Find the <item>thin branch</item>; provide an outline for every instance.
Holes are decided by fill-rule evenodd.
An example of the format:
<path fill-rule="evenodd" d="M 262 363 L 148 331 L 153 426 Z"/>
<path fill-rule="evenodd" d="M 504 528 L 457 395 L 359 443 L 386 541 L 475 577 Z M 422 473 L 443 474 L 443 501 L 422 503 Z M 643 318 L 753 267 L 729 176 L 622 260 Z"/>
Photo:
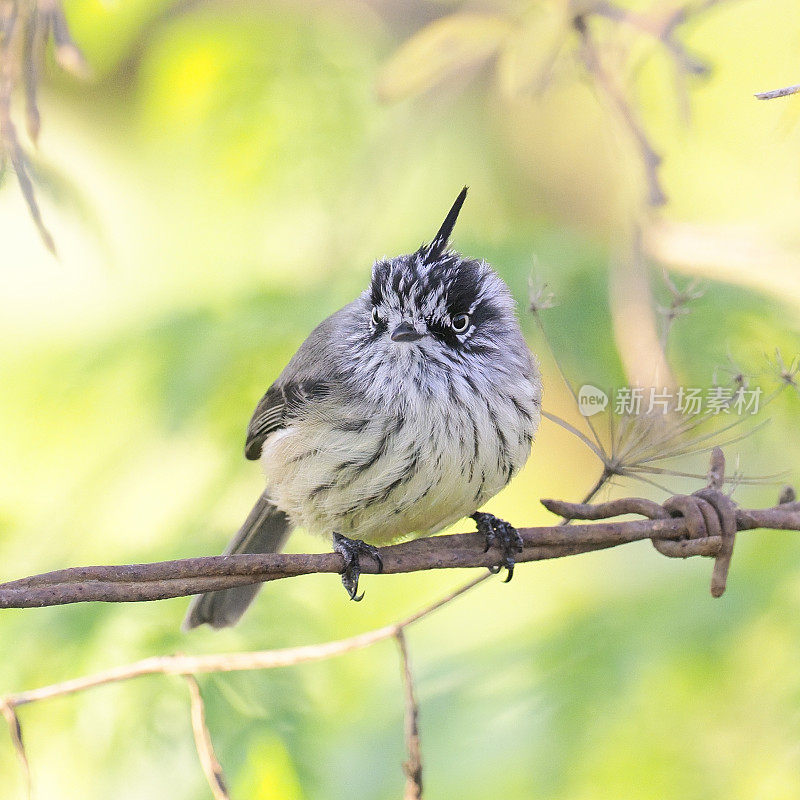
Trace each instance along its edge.
<path fill-rule="evenodd" d="M 2 30 L 0 37 L 0 161 L 9 161 L 16 174 L 20 190 L 31 217 L 45 246 L 56 256 L 55 242 L 43 219 L 30 172 L 30 159 L 19 138 L 13 116 L 13 98 L 19 89 L 24 97 L 24 117 L 29 137 L 35 146 L 38 140 L 41 123 L 37 97 L 40 77 L 39 73 L 48 40 L 52 37 L 55 59 L 59 67 L 83 78 L 89 73 L 86 63 L 71 35 L 60 0 L 6 0 L 0 7 L 0 26 Z"/>
<path fill-rule="evenodd" d="M 573 19 L 573 24 L 583 43 L 582 54 L 587 71 L 596 78 L 597 83 L 638 147 L 644 167 L 648 191 L 648 203 L 655 207 L 663 205 L 668 201 L 661 185 L 659 174 L 661 158 L 654 150 L 644 129 L 623 92 L 605 68 L 601 60 L 599 51 L 591 34 L 584 16 L 578 15 Z"/>
<path fill-rule="evenodd" d="M 652 38 L 665 47 L 672 57 L 679 71 L 684 74 L 702 75 L 708 72 L 708 66 L 690 52 L 686 48 L 676 37 L 679 26 L 692 16 L 688 7 L 678 7 L 665 14 L 658 4 L 654 5 L 653 10 L 648 14 L 635 12 L 618 6 L 610 2 L 603 0 L 591 8 L 591 14 L 605 17 L 616 22 L 623 23 Z"/>
<path fill-rule="evenodd" d="M 84 691 L 99 686 L 154 674 L 186 676 L 216 672 L 248 671 L 292 666 L 297 664 L 323 660 L 368 647 L 376 643 L 396 636 L 397 632 L 426 617 L 492 576 L 488 573 L 476 578 L 415 613 L 398 622 L 345 639 L 312 645 L 276 650 L 192 656 L 181 654 L 152 657 L 78 678 L 27 691 L 0 696 L 0 701 L 14 707 Z"/>
<path fill-rule="evenodd" d="M 192 724 L 195 741 L 202 766 L 216 800 L 228 800 L 223 774 L 213 748 L 205 721 L 204 707 L 195 675 L 202 673 L 268 669 L 327 659 L 367 647 L 380 641 L 394 637 L 400 645 L 403 662 L 406 697 L 406 725 L 409 760 L 405 767 L 407 771 L 406 797 L 421 799 L 421 758 L 416 720 L 417 713 L 403 633 L 405 628 L 435 612 L 491 577 L 493 573 L 487 573 L 472 580 L 399 622 L 342 640 L 315 645 L 268 651 L 191 656 L 179 655 L 153 657 L 86 676 L 15 694 L 0 695 L 0 710 L 6 716 L 28 788 L 28 800 L 31 800 L 31 780 L 29 767 L 22 741 L 22 730 L 15 710 L 18 706 L 73 694 L 99 686 L 154 674 L 181 675 L 188 681 L 192 704 Z M 417 794 L 408 794 L 415 786 L 419 788 Z"/>
<path fill-rule="evenodd" d="M 405 638 L 403 630 L 399 629 L 395 636 L 398 646 L 401 659 L 402 673 L 405 697 L 405 736 L 408 755 L 408 759 L 403 766 L 407 780 L 404 795 L 404 800 L 422 800 L 423 795 L 422 772 L 422 762 L 418 724 L 419 711 Z"/>
<path fill-rule="evenodd" d="M 24 744 L 21 725 L 15 709 L 15 704 L 8 698 L 0 697 L 0 711 L 6 720 L 9 730 L 14 748 L 18 758 L 23 776 L 27 799 L 31 800 L 32 796 L 32 781 L 30 767 Z"/>
<path fill-rule="evenodd" d="M 565 420 L 558 416 L 552 413 L 542 409 L 541 413 L 543 417 L 553 422 L 566 430 L 577 438 L 587 446 L 600 460 L 605 462 L 605 458 L 602 450 L 584 434 Z"/>
<path fill-rule="evenodd" d="M 205 708 L 198 682 L 193 675 L 186 675 L 185 677 L 189 690 L 191 702 L 191 720 L 194 739 L 203 771 L 208 782 L 215 800 L 230 800 L 223 771 L 215 753 L 208 728 L 206 723 Z"/>
<path fill-rule="evenodd" d="M 542 415 L 574 434 L 596 454 L 600 460 L 604 460 L 599 433 L 591 417 L 583 417 L 595 440 L 595 443 L 569 423 L 557 416 L 542 409 Z M 530 308 L 542 336 L 543 341 L 558 370 L 560 376 L 564 384 L 572 396 L 576 406 L 580 406 L 578 394 L 567 376 L 565 371 L 552 346 L 546 330 L 540 313 L 541 307 L 531 302 Z M 552 303 L 552 297 L 547 301 Z M 545 304 L 544 308 L 549 307 Z"/>
<path fill-rule="evenodd" d="M 592 487 L 585 495 L 581 503 L 586 504 L 590 503 L 610 480 L 613 476 L 613 474 L 608 468 L 604 468 L 596 482 Z M 572 518 L 565 516 L 561 519 L 559 524 L 565 526 L 571 524 Z"/>
<path fill-rule="evenodd" d="M 773 90 L 754 94 L 757 99 L 765 100 L 778 98 L 800 93 L 800 84 Z"/>

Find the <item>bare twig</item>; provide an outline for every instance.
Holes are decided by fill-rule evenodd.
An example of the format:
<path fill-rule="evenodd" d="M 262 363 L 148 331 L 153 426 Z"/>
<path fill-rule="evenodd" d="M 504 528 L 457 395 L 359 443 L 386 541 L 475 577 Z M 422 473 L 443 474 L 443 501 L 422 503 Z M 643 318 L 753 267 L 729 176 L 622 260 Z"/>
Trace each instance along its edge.
<path fill-rule="evenodd" d="M 56 60 L 60 67 L 77 77 L 84 78 L 88 77 L 90 70 L 80 49 L 72 38 L 63 8 L 59 0 L 40 0 L 40 4 L 46 8 L 51 27 Z"/>
<path fill-rule="evenodd" d="M 419 709 L 415 694 L 414 685 L 405 637 L 402 629 L 398 629 L 395 637 L 399 648 L 405 697 L 405 736 L 408 755 L 408 759 L 403 765 L 407 780 L 404 795 L 404 800 L 422 800 L 423 793 L 422 774 L 422 762 L 418 724 Z"/>
<path fill-rule="evenodd" d="M 708 66 L 690 52 L 686 48 L 676 37 L 677 29 L 691 16 L 689 7 L 675 7 L 665 13 L 660 5 L 656 4 L 650 12 L 646 14 L 625 9 L 610 2 L 603 0 L 591 8 L 591 13 L 599 16 L 603 16 L 616 22 L 624 23 L 644 34 L 650 36 L 666 48 L 681 71 L 690 74 L 702 75 L 708 71 Z"/>
<path fill-rule="evenodd" d="M 634 141 L 640 152 L 648 188 L 648 203 L 652 206 L 660 206 L 666 203 L 667 199 L 660 182 L 659 171 L 661 157 L 655 152 L 643 127 L 639 121 L 632 106 L 625 97 L 623 92 L 603 65 L 599 52 L 584 16 L 578 14 L 572 22 L 582 41 L 582 55 L 587 71 L 595 77 L 598 85 Z"/>
<path fill-rule="evenodd" d="M 60 0 L 5 0 L 0 7 L 0 161 L 9 161 L 15 172 L 20 189 L 31 217 L 47 249 L 55 255 L 55 243 L 43 219 L 30 174 L 29 158 L 20 141 L 12 114 L 12 100 L 19 86 L 24 96 L 25 122 L 29 137 L 35 146 L 38 140 L 41 123 L 37 97 L 40 67 L 48 39 L 52 36 L 56 61 L 61 68 L 83 78 L 88 72 L 83 56 L 71 36 Z"/>
<path fill-rule="evenodd" d="M 705 291 L 699 288 L 699 283 L 696 279 L 691 281 L 681 290 L 670 278 L 666 270 L 662 270 L 663 280 L 671 296 L 670 305 L 666 307 L 659 306 L 658 311 L 663 316 L 664 320 L 660 342 L 662 352 L 666 353 L 668 340 L 675 321 L 679 317 L 687 315 L 690 311 L 689 307 L 690 303 L 702 297 Z"/>
<path fill-rule="evenodd" d="M 345 639 L 312 645 L 276 650 L 193 656 L 180 654 L 152 657 L 78 678 L 27 691 L 1 696 L 3 701 L 14 707 L 72 694 L 99 686 L 153 674 L 176 675 L 194 675 L 206 673 L 244 671 L 276 668 L 323 660 L 365 648 L 379 642 L 396 636 L 397 632 L 428 616 L 492 576 L 487 573 L 476 578 L 415 613 L 395 623 Z"/>
<path fill-rule="evenodd" d="M 354 651 L 393 637 L 401 644 L 406 627 L 428 616 L 489 578 L 490 572 L 474 579 L 417 612 L 396 623 L 342 640 L 315 645 L 268 651 L 191 656 L 181 655 L 157 656 L 90 675 L 19 693 L 0 696 L 0 709 L 8 720 L 14 742 L 27 782 L 30 800 L 30 772 L 22 741 L 22 730 L 14 708 L 18 706 L 84 691 L 99 686 L 153 674 L 180 675 L 187 679 L 192 699 L 192 723 L 195 740 L 203 768 L 217 800 L 228 800 L 222 771 L 213 749 L 205 721 L 204 710 L 195 675 L 201 673 L 267 669 L 326 659 Z M 409 752 L 416 782 L 421 792 L 421 766 L 416 735 L 416 758 L 409 738 Z M 406 701 L 408 709 L 410 687 L 407 657 L 403 648 L 401 652 L 406 673 Z M 416 711 L 413 725 L 416 732 Z"/>
<path fill-rule="evenodd" d="M 193 675 L 184 675 L 185 679 L 188 685 L 191 702 L 191 721 L 194 738 L 201 765 L 215 800 L 230 800 L 222 768 L 215 753 L 208 728 L 206 723 L 205 708 L 198 682 Z"/>
<path fill-rule="evenodd" d="M 29 137 L 34 144 L 38 143 L 41 122 L 37 99 L 39 75 L 39 64 L 43 57 L 43 30 L 37 15 L 33 14 L 26 25 L 23 49 L 22 69 L 24 78 L 25 98 L 26 124 Z"/>
<path fill-rule="evenodd" d="M 0 46 L 0 152 L 4 160 L 8 160 L 15 171 L 20 189 L 31 216 L 47 248 L 55 254 L 54 242 L 43 221 L 28 172 L 27 159 L 19 140 L 16 127 L 12 119 L 12 98 L 20 77 L 21 72 L 25 72 L 29 127 L 33 125 L 33 131 L 38 137 L 38 111 L 35 100 L 35 90 L 36 72 L 26 68 L 25 57 L 32 57 L 34 42 L 31 29 L 35 22 L 37 11 L 28 4 L 15 2 L 4 4 L 3 33 Z"/>
<path fill-rule="evenodd" d="M 773 90 L 754 94 L 757 99 L 765 100 L 778 98 L 800 93 L 800 84 Z"/>
<path fill-rule="evenodd" d="M 581 502 L 583 504 L 588 504 L 593 500 L 610 480 L 613 474 L 608 469 L 603 469 L 603 470 L 595 483 L 588 491 Z M 572 523 L 572 518 L 564 515 L 558 524 L 566 526 Z"/>
<path fill-rule="evenodd" d="M 15 709 L 15 705 L 7 698 L 0 697 L 0 710 L 7 722 L 13 745 L 19 761 L 24 780 L 28 800 L 32 799 L 32 783 L 30 767 L 24 744 L 21 725 Z"/>

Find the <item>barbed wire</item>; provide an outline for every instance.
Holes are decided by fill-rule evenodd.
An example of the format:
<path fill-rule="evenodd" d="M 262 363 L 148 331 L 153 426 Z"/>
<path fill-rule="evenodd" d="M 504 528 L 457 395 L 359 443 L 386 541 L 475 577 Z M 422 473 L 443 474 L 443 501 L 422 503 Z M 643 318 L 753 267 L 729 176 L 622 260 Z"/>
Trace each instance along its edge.
<path fill-rule="evenodd" d="M 341 640 L 288 649 L 202 655 L 161 655 L 40 688 L 0 695 L 0 711 L 6 719 L 28 792 L 31 798 L 31 770 L 17 708 L 25 705 L 147 675 L 179 675 L 187 679 L 190 691 L 192 728 L 200 762 L 216 800 L 228 800 L 224 777 L 207 729 L 202 698 L 195 676 L 199 674 L 275 668 L 328 659 L 393 638 L 398 644 L 404 686 L 405 736 L 407 749 L 405 798 L 417 800 L 422 797 L 422 761 L 418 724 L 418 708 L 404 631 L 411 625 L 427 617 L 492 576 L 499 555 L 492 549 L 484 553 L 483 537 L 476 532 L 438 536 L 381 548 L 385 573 L 392 574 L 434 569 L 489 567 L 491 571 L 481 575 L 403 620 Z M 594 505 L 542 499 L 545 508 L 570 520 L 607 520 L 611 517 L 634 514 L 646 519 L 521 528 L 523 548 L 516 561 L 527 562 L 570 556 L 649 539 L 660 553 L 672 557 L 708 556 L 716 559 L 710 589 L 716 598 L 724 592 L 736 534 L 753 529 L 800 530 L 800 505 L 793 490 L 785 488 L 774 508 L 740 509 L 723 491 L 725 463 L 721 449 L 713 449 L 707 486 L 690 495 L 674 495 L 662 505 L 643 498 L 624 498 Z M 339 573 L 344 565 L 339 553 L 216 556 L 142 564 L 76 567 L 0 583 L 0 608 L 24 608 L 93 601 L 114 602 L 151 601 L 314 573 Z M 375 573 L 378 567 L 365 562 L 363 573 Z"/>

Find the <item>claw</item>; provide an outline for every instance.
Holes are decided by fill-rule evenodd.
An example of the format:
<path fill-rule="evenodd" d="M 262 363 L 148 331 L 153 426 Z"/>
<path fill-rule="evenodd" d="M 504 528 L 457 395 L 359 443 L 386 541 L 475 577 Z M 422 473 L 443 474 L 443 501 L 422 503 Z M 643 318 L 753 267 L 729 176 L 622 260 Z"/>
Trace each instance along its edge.
<path fill-rule="evenodd" d="M 361 572 L 360 555 L 368 555 L 376 561 L 380 573 L 383 569 L 383 561 L 377 548 L 358 539 L 350 539 L 340 534 L 333 532 L 333 550 L 343 556 L 345 564 L 341 575 L 342 583 L 351 600 L 358 602 L 363 598 L 364 593 L 358 594 L 358 583 Z"/>
<path fill-rule="evenodd" d="M 508 575 L 504 582 L 509 582 L 513 576 L 515 563 L 514 554 L 523 551 L 523 541 L 517 530 L 508 523 L 490 514 L 483 512 L 477 512 L 471 516 L 476 523 L 478 531 L 485 537 L 484 553 L 488 551 L 496 541 L 502 546 L 503 556 L 501 563 L 489 569 L 494 573 L 499 572 L 502 567 L 506 568 Z"/>

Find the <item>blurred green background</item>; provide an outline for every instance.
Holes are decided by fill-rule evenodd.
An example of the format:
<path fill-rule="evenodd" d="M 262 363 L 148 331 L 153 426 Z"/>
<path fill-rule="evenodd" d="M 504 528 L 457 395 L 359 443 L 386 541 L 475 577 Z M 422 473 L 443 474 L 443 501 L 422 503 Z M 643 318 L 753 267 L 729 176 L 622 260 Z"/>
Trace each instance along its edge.
<path fill-rule="evenodd" d="M 433 235 L 462 184 L 472 188 L 453 239 L 460 250 L 493 263 L 517 297 L 530 345 L 543 359 L 547 410 L 579 420 L 527 308 L 527 278 L 533 267 L 557 295 L 558 305 L 543 316 L 557 355 L 573 381 L 613 388 L 637 378 L 637 344 L 668 299 L 659 275 L 666 266 L 679 284 L 700 276 L 707 292 L 677 324 L 668 350 L 676 382 L 709 387 L 715 369 L 733 360 L 769 391 L 776 379 L 764 356 L 779 346 L 787 361 L 800 350 L 800 138 L 797 98 L 760 103 L 751 94 L 800 81 L 800 6 L 792 0 L 722 3 L 688 22 L 680 38 L 713 68 L 709 77 L 688 80 L 690 118 L 684 121 L 672 61 L 650 39 L 603 19 L 591 22 L 613 62 L 634 64 L 620 73 L 658 153 L 669 203 L 657 213 L 643 207 L 642 163 L 626 132 L 581 67 L 573 34 L 563 32 L 567 3 L 290 0 L 272 3 L 67 0 L 66 16 L 94 74 L 81 84 L 49 68 L 41 104 L 44 132 L 34 160 L 40 202 L 61 254 L 55 261 L 40 242 L 12 179 L 0 194 L 0 558 L 3 580 L 70 565 L 137 562 L 218 553 L 238 526 L 262 486 L 258 468 L 242 458 L 244 431 L 254 404 L 313 326 L 364 288 L 374 258 L 409 251 Z M 717 602 L 709 596 L 710 562 L 664 560 L 646 543 L 573 559 L 521 566 L 509 586 L 493 580 L 407 632 L 420 703 L 427 798 L 483 798 L 797 798 L 800 788 L 800 538 L 788 532 L 740 535 L 727 594 Z M 201 677 L 213 738 L 234 798 L 394 798 L 402 793 L 403 707 L 397 654 L 390 642 L 336 660 L 266 672 Z M 336 576 L 310 576 L 268 586 L 238 628 L 180 634 L 186 599 L 136 605 L 84 605 L 0 613 L 0 692 L 31 688 L 154 654 L 286 647 L 344 637 L 397 619 L 465 581 L 466 574 L 437 573 L 364 579 L 365 602 L 350 604 Z M 20 709 L 38 798 L 208 798 L 192 741 L 186 689 L 180 679 L 154 676 Z M 578 499 L 595 481 L 601 467 L 578 441 L 546 421 L 526 470 L 489 507 L 516 524 L 547 524 L 538 496 Z M 726 450 L 730 465 L 751 476 L 787 469 L 788 481 L 800 479 L 799 398 L 791 388 L 758 415 L 772 424 Z M 22 787 L 9 738 L 0 730 L 0 796 L 21 797 Z M 417 35 L 438 19 L 467 11 L 494 16 L 457 21 L 433 44 Z M 742 485 L 734 495 L 744 505 L 773 505 L 778 487 Z M 536 78 L 559 36 L 564 44 L 546 92 L 535 91 Z M 634 227 L 641 229 L 647 270 L 626 266 Z M 652 487 L 621 482 L 613 492 L 665 498 Z M 290 550 L 327 549 L 327 542 L 297 533 Z M 704 473 L 705 454 L 677 466 Z M 669 479 L 670 488 L 691 492 L 698 483 Z M 650 2 L 631 5 L 644 11 L 674 7 Z"/>

